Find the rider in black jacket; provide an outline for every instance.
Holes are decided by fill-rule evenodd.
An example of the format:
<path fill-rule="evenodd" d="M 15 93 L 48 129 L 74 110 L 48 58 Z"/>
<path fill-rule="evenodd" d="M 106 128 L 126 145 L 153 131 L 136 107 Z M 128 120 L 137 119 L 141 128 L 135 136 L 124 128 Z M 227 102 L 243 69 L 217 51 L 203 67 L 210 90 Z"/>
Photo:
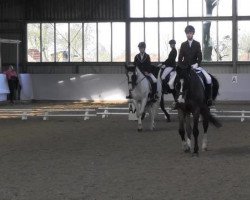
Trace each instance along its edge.
<path fill-rule="evenodd" d="M 211 106 L 212 104 L 212 82 L 211 77 L 201 66 L 202 56 L 201 47 L 199 42 L 193 39 L 193 36 L 195 32 L 194 26 L 189 25 L 185 28 L 185 32 L 187 37 L 187 41 L 183 42 L 181 45 L 181 46 L 178 59 L 178 63 L 179 65 L 190 66 L 194 69 L 202 72 L 204 76 L 206 79 L 206 87 L 208 98 L 207 102 L 208 106 Z"/>
<path fill-rule="evenodd" d="M 145 42 L 140 42 L 138 46 L 140 53 L 135 56 L 134 61 L 134 65 L 138 67 L 140 70 L 150 81 L 152 89 L 152 92 L 150 97 L 153 102 L 155 102 L 157 99 L 158 98 L 156 92 L 157 94 L 157 80 L 153 74 L 154 68 L 151 64 L 151 60 L 149 55 L 145 52 L 146 46 Z"/>

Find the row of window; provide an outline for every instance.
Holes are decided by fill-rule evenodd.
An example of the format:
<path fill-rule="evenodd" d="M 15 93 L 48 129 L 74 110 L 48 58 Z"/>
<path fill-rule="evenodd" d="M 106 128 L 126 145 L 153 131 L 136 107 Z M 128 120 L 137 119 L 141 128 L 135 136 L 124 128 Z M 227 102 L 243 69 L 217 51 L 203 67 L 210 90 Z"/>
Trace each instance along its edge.
<path fill-rule="evenodd" d="M 121 62 L 125 61 L 125 23 L 40 23 L 36 24 L 32 23 L 27 25 L 28 57 L 28 62 L 84 62 Z"/>
<path fill-rule="evenodd" d="M 114 23 L 32 23 L 27 25 L 27 37 L 28 45 L 27 58 L 28 62 L 125 62 L 126 52 L 125 44 L 126 38 L 125 22 L 116 22 Z M 138 42 L 145 41 L 147 45 L 146 51 L 151 55 L 151 60 L 157 62 L 164 61 L 170 52 L 168 41 L 174 38 L 177 42 L 176 47 L 178 52 L 182 42 L 186 40 L 184 30 L 188 22 L 131 22 L 130 27 L 130 48 L 131 57 L 129 61 L 133 61 L 134 57 L 138 52 Z M 194 38 L 201 43 L 204 61 L 232 61 L 232 21 L 195 21 L 188 23 L 194 26 L 196 30 Z M 250 61 L 250 21 L 238 21 L 238 61 Z"/>
<path fill-rule="evenodd" d="M 155 17 L 192 17 L 213 16 L 232 16 L 232 0 L 130 0 L 130 18 Z M 240 16 L 248 16 L 250 15 L 248 6 L 246 4 L 246 0 L 237 0 L 237 14 Z"/>

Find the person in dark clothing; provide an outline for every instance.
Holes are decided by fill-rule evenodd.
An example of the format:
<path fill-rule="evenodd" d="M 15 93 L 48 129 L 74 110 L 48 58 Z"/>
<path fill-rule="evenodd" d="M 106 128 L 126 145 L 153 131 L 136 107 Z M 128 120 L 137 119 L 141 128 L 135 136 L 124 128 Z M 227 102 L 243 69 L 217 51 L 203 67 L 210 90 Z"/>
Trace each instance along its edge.
<path fill-rule="evenodd" d="M 171 52 L 170 52 L 168 57 L 165 62 L 161 63 L 166 66 L 165 67 L 163 72 L 160 79 L 165 80 L 166 77 L 175 69 L 176 65 L 176 63 L 177 51 L 175 47 L 176 41 L 173 39 L 169 41 L 169 44 L 171 48 Z"/>
<path fill-rule="evenodd" d="M 165 62 L 161 63 L 164 65 L 167 67 L 167 66 L 174 67 L 176 66 L 176 62 L 177 52 L 176 47 L 175 49 L 176 41 L 173 39 L 169 41 L 169 43 L 171 50 L 168 56 L 168 57 Z"/>
<path fill-rule="evenodd" d="M 151 64 L 151 60 L 149 55 L 145 52 L 146 46 L 145 42 L 140 42 L 138 45 L 138 46 L 140 53 L 135 56 L 134 61 L 134 65 L 140 69 L 140 70 L 150 81 L 152 89 L 151 95 L 150 97 L 152 102 L 154 102 L 158 99 L 157 94 L 157 80 L 153 74 L 154 68 Z"/>
<path fill-rule="evenodd" d="M 206 89 L 208 98 L 207 102 L 208 106 L 212 106 L 212 81 L 211 77 L 201 66 L 202 56 L 201 47 L 199 42 L 193 39 L 193 36 L 195 32 L 194 26 L 188 25 L 185 29 L 187 40 L 181 44 L 181 46 L 178 58 L 178 65 L 190 66 L 197 71 L 202 72 L 206 80 Z"/>
<path fill-rule="evenodd" d="M 9 97 L 10 103 L 14 103 L 15 96 L 15 92 L 17 88 L 19 83 L 17 74 L 12 65 L 10 65 L 8 69 L 3 73 L 5 74 L 7 79 L 10 92 Z"/>

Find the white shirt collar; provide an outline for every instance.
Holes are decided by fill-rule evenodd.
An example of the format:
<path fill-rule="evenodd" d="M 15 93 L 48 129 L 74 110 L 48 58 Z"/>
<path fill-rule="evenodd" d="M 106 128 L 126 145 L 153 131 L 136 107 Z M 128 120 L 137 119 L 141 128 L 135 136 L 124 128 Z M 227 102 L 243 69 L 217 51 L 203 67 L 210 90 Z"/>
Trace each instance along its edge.
<path fill-rule="evenodd" d="M 193 40 L 192 38 L 192 40 L 188 40 L 189 46 L 191 47 Z"/>
<path fill-rule="evenodd" d="M 141 60 L 142 60 L 145 54 L 145 51 L 144 53 L 140 53 L 140 56 Z"/>

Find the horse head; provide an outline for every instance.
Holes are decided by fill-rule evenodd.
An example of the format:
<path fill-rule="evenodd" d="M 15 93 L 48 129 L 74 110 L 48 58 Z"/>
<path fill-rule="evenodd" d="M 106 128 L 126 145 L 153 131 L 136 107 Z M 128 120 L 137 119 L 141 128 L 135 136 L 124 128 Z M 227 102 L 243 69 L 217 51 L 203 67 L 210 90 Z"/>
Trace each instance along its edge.
<path fill-rule="evenodd" d="M 136 85 L 137 78 L 136 73 L 137 75 L 136 68 L 134 65 L 131 65 L 125 64 L 126 74 L 128 78 L 129 82 L 130 80 L 132 85 L 133 90 Z"/>
<path fill-rule="evenodd" d="M 176 97 L 180 103 L 184 103 L 185 101 L 189 86 L 190 80 L 190 78 L 191 66 L 178 65 L 176 68 L 177 78 L 176 76 L 175 85 L 174 83 L 176 93 Z"/>

